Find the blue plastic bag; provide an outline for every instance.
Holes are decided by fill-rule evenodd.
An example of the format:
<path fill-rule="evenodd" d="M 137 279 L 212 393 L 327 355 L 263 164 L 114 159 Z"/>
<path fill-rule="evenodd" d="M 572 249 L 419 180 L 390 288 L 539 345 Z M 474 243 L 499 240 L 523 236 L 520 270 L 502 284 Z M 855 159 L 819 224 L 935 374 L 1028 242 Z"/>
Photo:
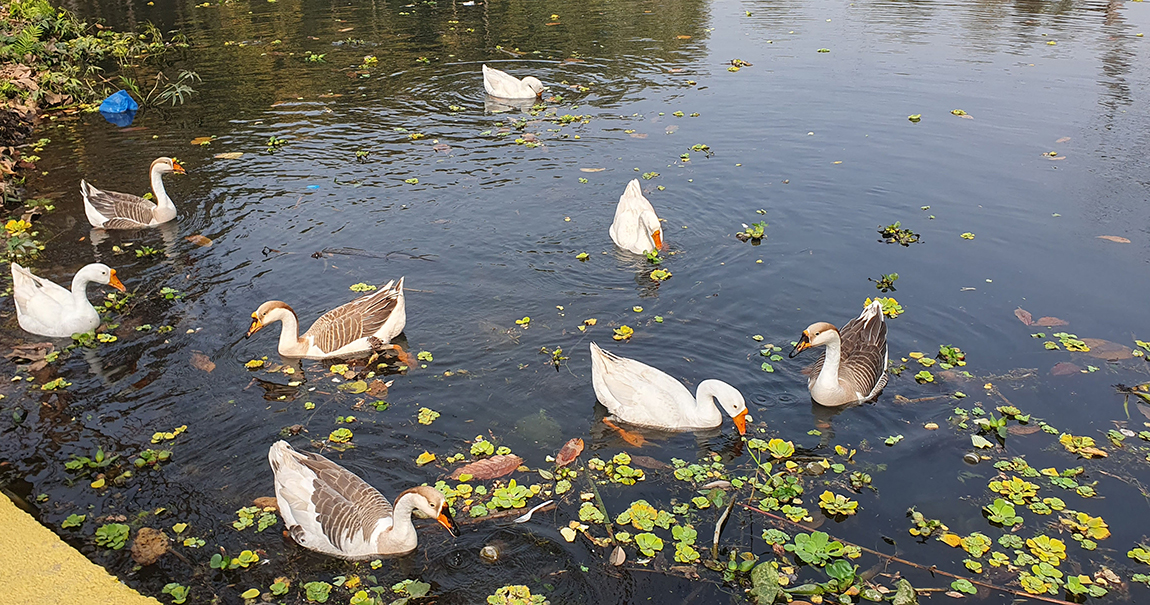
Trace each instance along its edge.
<path fill-rule="evenodd" d="M 109 122 L 117 126 L 122 127 L 130 125 L 134 119 L 135 114 L 139 107 L 137 102 L 124 90 L 120 90 L 106 98 L 100 105 L 99 110 L 103 117 Z"/>

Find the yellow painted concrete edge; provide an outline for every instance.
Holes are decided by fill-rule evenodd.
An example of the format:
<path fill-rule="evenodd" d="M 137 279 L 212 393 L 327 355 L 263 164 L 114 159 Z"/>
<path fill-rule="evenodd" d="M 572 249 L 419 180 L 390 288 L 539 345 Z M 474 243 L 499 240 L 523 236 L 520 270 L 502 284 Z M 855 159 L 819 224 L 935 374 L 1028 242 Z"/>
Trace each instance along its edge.
<path fill-rule="evenodd" d="M 5 570 L 0 576 L 0 601 L 13 605 L 55 605 L 59 603 L 75 603 L 89 605 L 162 605 L 156 599 L 143 596 L 111 575 L 103 568 L 93 563 L 24 511 L 16 507 L 6 495 L 0 495 L 0 569 Z"/>

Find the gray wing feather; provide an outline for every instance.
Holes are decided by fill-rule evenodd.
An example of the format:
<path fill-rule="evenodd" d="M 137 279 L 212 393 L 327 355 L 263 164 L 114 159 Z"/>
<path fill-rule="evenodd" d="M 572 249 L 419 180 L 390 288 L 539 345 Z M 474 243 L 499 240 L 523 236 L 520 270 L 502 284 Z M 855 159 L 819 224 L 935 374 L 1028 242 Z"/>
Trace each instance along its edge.
<path fill-rule="evenodd" d="M 312 502 L 316 509 L 317 519 L 330 542 L 337 548 L 343 549 L 345 542 L 357 532 L 361 533 L 363 542 L 369 540 L 379 519 L 393 515 L 393 507 L 380 492 L 349 471 L 320 455 L 308 452 L 301 452 L 306 458 L 300 462 L 317 475 L 312 496 Z"/>
<path fill-rule="evenodd" d="M 875 395 L 881 388 L 880 382 L 885 383 L 885 374 L 888 352 L 886 339 L 887 328 L 880 313 L 864 320 L 860 317 L 852 320 L 840 331 L 842 346 L 842 361 L 840 365 L 840 379 L 847 381 L 860 392 L 868 393 L 868 397 Z"/>
<path fill-rule="evenodd" d="M 156 205 L 141 197 L 124 193 L 104 191 L 88 186 L 85 192 L 87 201 L 103 216 L 111 218 L 122 218 L 146 225 L 153 221 Z"/>
<path fill-rule="evenodd" d="M 321 316 L 308 330 L 303 337 L 314 336 L 315 345 L 325 352 L 331 352 L 359 339 L 372 335 L 382 327 L 397 306 L 399 291 L 386 286 L 375 293 L 355 300 L 330 311 Z"/>

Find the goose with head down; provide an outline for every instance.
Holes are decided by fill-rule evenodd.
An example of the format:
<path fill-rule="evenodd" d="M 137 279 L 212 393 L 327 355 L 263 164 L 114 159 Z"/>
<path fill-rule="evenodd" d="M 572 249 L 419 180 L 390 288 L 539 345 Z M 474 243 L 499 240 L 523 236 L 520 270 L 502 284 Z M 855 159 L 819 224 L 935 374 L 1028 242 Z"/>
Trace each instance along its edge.
<path fill-rule="evenodd" d="M 135 195 L 99 190 L 82 179 L 80 185 L 86 216 L 93 227 L 107 229 L 133 229 L 153 226 L 173 220 L 177 214 L 176 208 L 164 187 L 162 176 L 169 173 L 185 174 L 185 169 L 172 158 L 162 157 L 151 162 L 150 179 L 155 203 Z"/>
<path fill-rule="evenodd" d="M 394 508 L 381 493 L 351 472 L 319 454 L 297 451 L 282 439 L 271 446 L 268 456 L 274 475 L 275 493 L 280 514 L 292 539 L 307 549 L 349 560 L 371 559 L 383 555 L 401 555 L 412 551 L 417 547 L 418 539 L 411 515 L 416 511 L 429 518 L 435 519 L 456 537 L 459 533 L 443 495 L 432 487 L 418 486 L 400 493 Z"/>
<path fill-rule="evenodd" d="M 712 429 L 721 426 L 722 416 L 716 406 L 716 402 L 731 416 L 739 433 L 744 435 L 749 417 L 744 398 L 736 388 L 722 381 L 711 379 L 700 382 L 694 397 L 678 380 L 655 368 L 634 360 L 617 356 L 602 349 L 593 342 L 590 344 L 593 388 L 598 399 L 616 419 L 632 425 L 669 431 L 682 431 Z"/>
<path fill-rule="evenodd" d="M 541 81 L 532 76 L 527 76 L 521 79 L 512 76 L 500 70 L 488 67 L 484 64 L 482 68 L 484 88 L 487 94 L 493 97 L 505 99 L 533 99 L 541 97 L 544 87 Z"/>
<path fill-rule="evenodd" d="M 824 354 L 803 373 L 808 373 L 808 389 L 814 401 L 824 406 L 833 407 L 866 402 L 876 399 L 887 383 L 888 350 L 886 338 L 887 331 L 880 301 L 876 300 L 866 307 L 860 316 L 850 321 L 840 330 L 825 322 L 812 323 L 804 332 L 789 356 L 793 358 L 806 348 L 825 346 Z"/>
<path fill-rule="evenodd" d="M 13 262 L 11 268 L 13 283 L 13 298 L 20 327 L 28 332 L 43 336 L 64 338 L 74 334 L 94 331 L 100 324 L 101 320 L 96 310 L 87 298 L 86 289 L 89 283 L 107 284 L 123 292 L 127 290 L 117 276 L 116 271 L 103 264 L 93 263 L 81 268 L 73 277 L 70 291 L 50 281 L 34 275 L 27 269 Z"/>
<path fill-rule="evenodd" d="M 617 205 L 613 222 L 608 230 L 611 238 L 617 246 L 635 254 L 645 254 L 663 249 L 664 243 L 662 236 L 660 220 L 651 204 L 642 194 L 639 179 L 633 179 L 627 186 Z"/>
<path fill-rule="evenodd" d="M 390 281 L 375 292 L 352 301 L 325 313 L 302 335 L 298 335 L 299 325 L 298 317 L 291 307 L 280 301 L 266 301 L 251 315 L 252 321 L 247 334 L 247 338 L 275 321 L 283 322 L 277 350 L 284 357 L 311 359 L 354 356 L 390 348 L 400 349 L 390 342 L 404 330 L 406 319 L 402 277 L 398 283 Z"/>

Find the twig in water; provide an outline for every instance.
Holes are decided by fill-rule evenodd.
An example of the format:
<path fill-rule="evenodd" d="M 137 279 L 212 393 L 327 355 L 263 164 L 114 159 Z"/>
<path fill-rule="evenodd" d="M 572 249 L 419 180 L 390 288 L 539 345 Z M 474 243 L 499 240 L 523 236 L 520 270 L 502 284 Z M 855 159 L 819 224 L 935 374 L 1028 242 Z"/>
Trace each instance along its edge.
<path fill-rule="evenodd" d="M 737 500 L 733 496 L 730 502 L 717 522 L 714 530 L 712 548 L 712 559 L 717 560 L 718 556 L 718 546 L 722 528 Z"/>

